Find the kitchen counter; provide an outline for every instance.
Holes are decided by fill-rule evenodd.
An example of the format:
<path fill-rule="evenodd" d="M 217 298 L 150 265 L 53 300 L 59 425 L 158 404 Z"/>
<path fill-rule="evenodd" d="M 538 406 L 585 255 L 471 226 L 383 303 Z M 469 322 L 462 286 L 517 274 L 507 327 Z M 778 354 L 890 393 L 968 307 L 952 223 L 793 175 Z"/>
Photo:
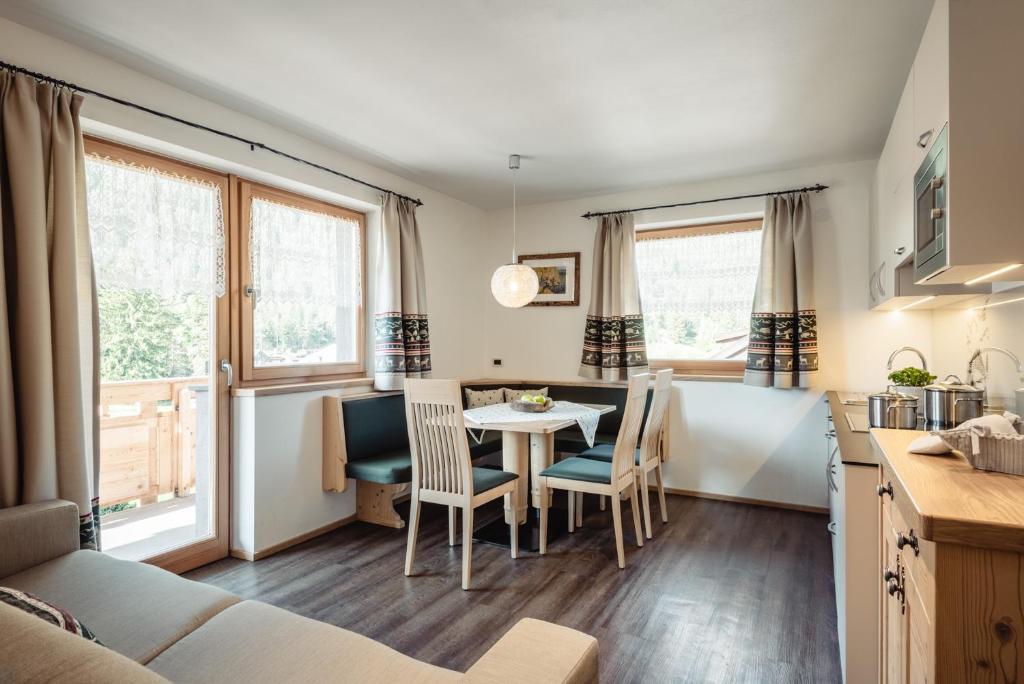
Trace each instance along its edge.
<path fill-rule="evenodd" d="M 842 403 L 837 391 L 827 391 L 826 396 L 833 419 L 833 425 L 838 443 L 842 462 L 849 465 L 878 466 L 878 458 L 871 446 L 868 433 L 852 431 L 846 418 L 847 414 L 867 416 L 867 405 L 847 405 Z"/>
<path fill-rule="evenodd" d="M 919 537 L 930 541 L 1024 553 L 1024 477 L 973 469 L 959 454 L 932 456 L 907 453 L 907 446 L 924 432 L 904 430 L 872 429 L 870 435 L 874 450 L 893 485 L 894 499 L 905 500 L 912 504 L 906 509 L 907 524 Z"/>

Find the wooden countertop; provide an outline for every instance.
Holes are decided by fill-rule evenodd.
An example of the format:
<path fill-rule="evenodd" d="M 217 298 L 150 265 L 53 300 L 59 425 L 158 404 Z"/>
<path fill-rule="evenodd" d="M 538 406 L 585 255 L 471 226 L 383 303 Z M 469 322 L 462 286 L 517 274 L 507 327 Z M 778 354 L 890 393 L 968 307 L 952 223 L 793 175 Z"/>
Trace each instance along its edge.
<path fill-rule="evenodd" d="M 844 464 L 853 465 L 878 466 L 878 460 L 869 440 L 868 433 L 852 431 L 845 417 L 847 413 L 867 415 L 867 409 L 866 405 L 846 405 L 842 403 L 836 391 L 827 391 L 826 396 L 833 420 L 833 426 L 839 446 L 841 459 Z"/>
<path fill-rule="evenodd" d="M 973 469 L 958 453 L 942 456 L 931 456 L 907 453 L 908 444 L 925 432 L 904 430 L 871 429 L 870 438 L 893 484 L 895 502 L 910 502 L 899 506 L 918 536 L 931 541 L 1024 553 L 1024 477 Z"/>

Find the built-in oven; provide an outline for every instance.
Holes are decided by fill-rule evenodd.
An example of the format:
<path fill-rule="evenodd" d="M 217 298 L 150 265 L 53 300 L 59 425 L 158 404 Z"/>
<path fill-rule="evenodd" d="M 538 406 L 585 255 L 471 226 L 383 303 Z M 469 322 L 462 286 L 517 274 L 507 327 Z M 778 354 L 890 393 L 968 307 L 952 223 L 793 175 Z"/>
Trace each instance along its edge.
<path fill-rule="evenodd" d="M 947 208 L 948 186 L 948 124 L 939 133 L 915 175 L 915 204 L 914 215 L 915 247 L 914 266 L 915 282 L 919 283 L 946 269 L 948 265 L 948 213 Z"/>

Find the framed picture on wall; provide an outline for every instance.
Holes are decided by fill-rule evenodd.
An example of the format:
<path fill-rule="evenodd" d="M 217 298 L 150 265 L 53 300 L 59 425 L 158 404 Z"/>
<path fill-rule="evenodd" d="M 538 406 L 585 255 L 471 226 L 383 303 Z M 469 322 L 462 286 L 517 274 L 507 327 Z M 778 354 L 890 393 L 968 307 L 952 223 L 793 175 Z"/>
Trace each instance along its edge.
<path fill-rule="evenodd" d="M 579 306 L 580 272 L 580 252 L 570 252 L 519 256 L 517 262 L 530 266 L 536 271 L 539 282 L 539 294 L 528 306 Z"/>

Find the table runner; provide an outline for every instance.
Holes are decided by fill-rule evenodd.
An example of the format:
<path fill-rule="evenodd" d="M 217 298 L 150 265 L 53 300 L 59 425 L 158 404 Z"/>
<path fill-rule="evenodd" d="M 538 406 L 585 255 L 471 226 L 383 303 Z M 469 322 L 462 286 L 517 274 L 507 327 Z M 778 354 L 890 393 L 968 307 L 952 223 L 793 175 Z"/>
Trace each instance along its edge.
<path fill-rule="evenodd" d="M 508 403 L 496 404 L 465 410 L 465 417 L 477 423 L 519 423 L 552 420 L 575 420 L 584 435 L 589 447 L 593 447 L 601 412 L 595 409 L 571 402 L 555 401 L 553 406 L 549 411 L 542 413 L 526 413 L 513 410 Z"/>

